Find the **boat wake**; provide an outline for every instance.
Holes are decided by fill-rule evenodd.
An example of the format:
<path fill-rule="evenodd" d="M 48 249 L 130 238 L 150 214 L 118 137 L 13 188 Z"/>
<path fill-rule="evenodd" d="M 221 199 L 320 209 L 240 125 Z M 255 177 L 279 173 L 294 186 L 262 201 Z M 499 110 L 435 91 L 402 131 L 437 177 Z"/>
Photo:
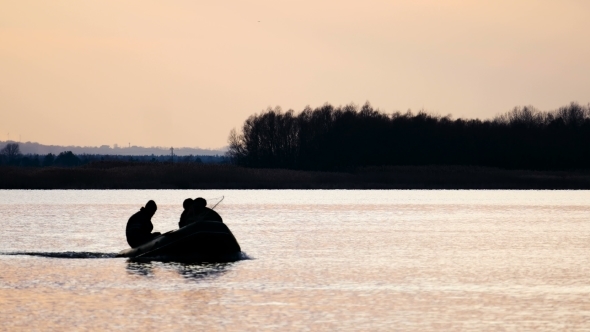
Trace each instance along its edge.
<path fill-rule="evenodd" d="M 0 255 L 15 255 L 34 256 L 52 258 L 58 258 L 81 259 L 96 259 L 115 258 L 118 253 L 112 253 L 90 252 L 79 252 L 67 251 L 65 252 L 8 252 L 0 253 Z"/>
<path fill-rule="evenodd" d="M 117 258 L 117 253 L 86 252 L 81 252 L 67 251 L 65 252 L 0 252 L 0 255 L 15 256 L 33 256 L 51 258 L 80 259 L 96 259 Z M 250 260 L 254 258 L 248 256 L 245 252 L 241 252 L 239 260 Z"/>
<path fill-rule="evenodd" d="M 243 251 L 241 251 L 240 254 L 240 259 L 238 260 L 253 260 L 254 258 L 248 255 Z"/>

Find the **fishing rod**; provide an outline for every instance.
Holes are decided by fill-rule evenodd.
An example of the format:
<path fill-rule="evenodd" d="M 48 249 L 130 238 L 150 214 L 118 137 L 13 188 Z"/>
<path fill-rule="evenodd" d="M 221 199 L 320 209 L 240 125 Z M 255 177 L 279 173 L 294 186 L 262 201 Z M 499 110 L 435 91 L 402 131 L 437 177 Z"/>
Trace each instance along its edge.
<path fill-rule="evenodd" d="M 215 209 L 215 207 L 216 207 L 224 200 L 224 196 L 221 196 L 221 199 L 210 209 Z"/>
<path fill-rule="evenodd" d="M 220 197 L 209 198 L 205 200 L 208 201 L 213 201 L 220 200 L 212 207 L 210 208 L 213 209 L 218 205 L 224 200 L 224 196 L 220 196 Z"/>

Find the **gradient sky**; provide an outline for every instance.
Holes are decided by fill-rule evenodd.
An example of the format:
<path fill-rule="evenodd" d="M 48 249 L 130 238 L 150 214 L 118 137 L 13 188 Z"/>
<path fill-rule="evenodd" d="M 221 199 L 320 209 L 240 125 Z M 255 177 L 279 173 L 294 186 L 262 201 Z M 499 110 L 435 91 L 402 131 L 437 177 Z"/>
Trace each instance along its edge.
<path fill-rule="evenodd" d="M 386 112 L 425 109 L 430 112 L 457 117 L 490 118 L 519 105 L 533 105 L 542 110 L 551 110 L 575 100 L 583 104 L 590 102 L 590 0 L 581 0 L 359 1 L 336 0 L 204 1 L 107 1 L 47 1 L 7 0 L 0 4 L 0 140 L 11 139 L 51 144 L 98 145 L 184 146 L 210 148 L 225 147 L 230 129 L 240 127 L 248 116 L 274 106 L 300 111 L 307 105 L 315 107 L 327 102 L 337 105 L 370 103 Z"/>

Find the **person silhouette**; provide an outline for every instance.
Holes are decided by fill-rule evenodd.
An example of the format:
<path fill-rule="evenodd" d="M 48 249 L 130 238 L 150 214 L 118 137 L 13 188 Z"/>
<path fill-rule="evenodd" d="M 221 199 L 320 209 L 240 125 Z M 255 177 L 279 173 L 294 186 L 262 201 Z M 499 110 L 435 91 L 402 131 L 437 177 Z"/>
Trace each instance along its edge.
<path fill-rule="evenodd" d="M 152 233 L 153 227 L 151 220 L 157 209 L 156 203 L 152 200 L 151 200 L 146 203 L 145 207 L 143 207 L 136 213 L 129 218 L 126 228 L 126 236 L 128 244 L 133 248 L 137 247 L 150 241 L 161 234 L 158 232 Z"/>
<path fill-rule="evenodd" d="M 179 229 L 189 224 L 194 222 L 205 221 L 216 221 L 223 222 L 222 218 L 217 212 L 212 209 L 206 207 L 207 202 L 204 198 L 200 197 L 193 200 L 190 210 L 183 219 L 182 214 L 179 224 Z M 182 213 L 185 214 L 186 210 Z"/>
<path fill-rule="evenodd" d="M 181 215 L 180 217 L 179 224 L 179 228 L 187 224 L 188 220 L 192 213 L 192 206 L 194 202 L 194 200 L 190 198 L 188 198 L 183 201 L 183 206 L 184 210 Z"/>

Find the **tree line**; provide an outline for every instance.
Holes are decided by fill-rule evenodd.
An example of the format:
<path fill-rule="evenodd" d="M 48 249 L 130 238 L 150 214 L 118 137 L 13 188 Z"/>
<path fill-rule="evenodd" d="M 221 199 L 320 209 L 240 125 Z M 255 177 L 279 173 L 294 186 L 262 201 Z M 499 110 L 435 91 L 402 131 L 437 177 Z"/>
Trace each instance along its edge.
<path fill-rule="evenodd" d="M 250 116 L 244 123 L 240 133 L 233 129 L 230 134 L 228 155 L 234 163 L 248 167 L 332 171 L 346 171 L 369 166 L 425 165 L 459 165 L 496 167 L 510 169 L 564 170 L 590 168 L 590 104 L 586 106 L 573 103 L 553 111 L 543 112 L 531 106 L 517 107 L 506 113 L 489 120 L 471 119 L 453 119 L 449 116 L 439 116 L 421 111 L 416 114 L 411 112 L 386 114 L 367 103 L 360 108 L 354 105 L 335 107 L 329 104 L 314 109 L 307 107 L 297 115 L 292 109 L 285 113 L 278 107 Z"/>
<path fill-rule="evenodd" d="M 72 167 L 84 165 L 95 162 L 126 162 L 139 163 L 143 162 L 164 163 L 228 163 L 228 158 L 224 156 L 208 156 L 210 155 L 199 156 L 187 155 L 189 156 L 151 155 L 133 156 L 119 155 L 81 154 L 76 155 L 71 151 L 64 151 L 58 154 L 49 153 L 45 155 L 33 154 L 25 154 L 21 153 L 19 144 L 13 142 L 5 145 L 0 151 L 0 165 L 7 166 L 30 167 Z"/>

